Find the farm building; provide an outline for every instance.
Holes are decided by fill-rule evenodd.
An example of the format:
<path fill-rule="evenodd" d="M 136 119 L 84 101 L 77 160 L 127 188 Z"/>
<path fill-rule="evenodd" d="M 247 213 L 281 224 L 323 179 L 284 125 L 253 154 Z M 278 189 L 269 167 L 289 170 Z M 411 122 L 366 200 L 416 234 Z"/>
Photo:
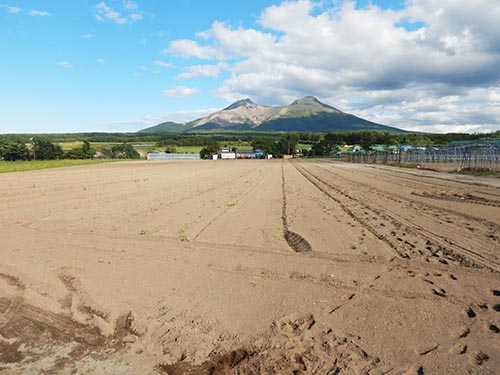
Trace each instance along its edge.
<path fill-rule="evenodd" d="M 156 161 L 161 160 L 200 160 L 200 155 L 198 154 L 185 154 L 165 153 L 148 153 L 147 156 L 147 160 L 152 160 Z"/>
<path fill-rule="evenodd" d="M 226 147 L 221 149 L 218 153 L 212 155 L 212 160 L 223 159 L 257 159 L 264 158 L 271 159 L 273 155 L 264 153 L 260 150 L 241 150 L 233 151 Z"/>
<path fill-rule="evenodd" d="M 236 151 L 236 156 L 237 158 L 248 159 L 252 159 L 257 158 L 257 155 L 255 151 L 249 150 L 243 150 L 239 151 L 240 150 Z"/>
<path fill-rule="evenodd" d="M 227 147 L 223 147 L 218 153 L 218 158 L 221 159 L 236 159 L 236 153 L 228 148 Z"/>

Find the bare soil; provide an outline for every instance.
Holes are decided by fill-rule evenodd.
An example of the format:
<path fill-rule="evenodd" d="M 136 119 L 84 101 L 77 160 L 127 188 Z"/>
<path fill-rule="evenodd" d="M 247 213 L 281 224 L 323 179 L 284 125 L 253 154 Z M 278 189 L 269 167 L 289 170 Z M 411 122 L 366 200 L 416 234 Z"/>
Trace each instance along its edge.
<path fill-rule="evenodd" d="M 0 174 L 0 374 L 431 374 L 500 374 L 500 188 L 495 180 L 419 171 L 314 160 L 219 161 L 118 163 Z"/>

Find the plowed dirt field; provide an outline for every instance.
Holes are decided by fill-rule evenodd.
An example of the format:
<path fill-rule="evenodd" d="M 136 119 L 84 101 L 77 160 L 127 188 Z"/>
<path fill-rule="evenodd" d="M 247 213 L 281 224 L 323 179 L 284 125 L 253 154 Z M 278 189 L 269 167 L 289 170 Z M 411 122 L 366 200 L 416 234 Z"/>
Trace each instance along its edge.
<path fill-rule="evenodd" d="M 500 181 L 386 167 L 337 163 L 321 160 L 236 160 L 180 162 L 130 162 L 0 174 L 0 374 L 482 374 L 500 374 Z"/>

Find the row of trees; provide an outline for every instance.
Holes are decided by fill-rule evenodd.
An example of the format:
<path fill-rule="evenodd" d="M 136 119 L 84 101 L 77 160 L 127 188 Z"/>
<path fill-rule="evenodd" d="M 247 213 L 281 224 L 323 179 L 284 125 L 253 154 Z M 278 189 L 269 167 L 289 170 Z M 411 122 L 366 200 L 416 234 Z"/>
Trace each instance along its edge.
<path fill-rule="evenodd" d="M 277 140 L 266 138 L 258 138 L 254 139 L 251 143 L 253 150 L 258 150 L 278 156 L 294 154 L 298 143 L 300 138 L 299 134 L 295 133 L 285 133 L 280 136 Z"/>
<path fill-rule="evenodd" d="M 280 138 L 281 133 L 273 132 L 222 132 L 212 134 L 190 133 L 158 133 L 154 134 L 146 133 L 78 133 L 56 134 L 8 134 L 0 135 L 0 139 L 16 142 L 29 143 L 31 138 L 43 138 L 54 143 L 65 142 L 81 142 L 86 140 L 92 143 L 100 142 L 113 143 L 157 143 L 162 147 L 170 145 L 179 146 L 198 146 L 203 145 L 207 138 L 212 138 L 221 143 L 228 142 L 251 142 L 258 138 L 270 138 L 276 141 Z M 435 134 L 429 133 L 390 133 L 402 143 L 431 144 L 446 144 L 452 141 L 461 140 L 474 140 L 486 138 L 500 138 L 500 131 L 489 133 L 478 133 L 474 134 L 460 133 Z M 315 144 L 323 138 L 323 134 L 306 132 L 299 132 L 299 142 L 306 144 Z M 367 131 L 335 133 L 341 135 L 345 138 L 359 138 L 364 133 L 382 133 Z M 347 144 L 360 143 L 345 140 Z M 406 137 L 407 141 L 403 141 Z"/>
<path fill-rule="evenodd" d="M 61 146 L 46 139 L 32 139 L 29 148 L 25 143 L 18 141 L 13 141 L 0 138 L 0 160 L 10 161 L 25 160 L 44 160 L 67 159 L 93 159 L 96 155 L 96 151 L 87 140 L 84 140 L 81 147 L 75 148 L 68 151 L 64 151 Z M 99 155 L 106 158 L 118 158 L 135 159 L 141 156 L 130 144 L 118 144 L 99 148 Z"/>

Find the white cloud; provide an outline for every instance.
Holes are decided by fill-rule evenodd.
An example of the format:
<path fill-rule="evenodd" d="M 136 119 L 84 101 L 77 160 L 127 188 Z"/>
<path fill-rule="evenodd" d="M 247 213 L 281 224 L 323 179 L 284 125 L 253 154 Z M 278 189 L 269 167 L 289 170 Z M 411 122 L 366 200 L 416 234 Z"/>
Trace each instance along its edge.
<path fill-rule="evenodd" d="M 190 40 L 176 40 L 171 43 L 169 48 L 160 52 L 164 54 L 168 54 L 176 56 L 180 56 L 184 58 L 196 57 L 202 59 L 213 59 L 222 58 L 215 49 L 209 46 L 200 46 L 197 42 Z"/>
<path fill-rule="evenodd" d="M 185 72 L 178 75 L 174 78 L 181 79 L 190 79 L 200 77 L 218 77 L 223 70 L 227 68 L 227 63 L 220 63 L 213 65 L 198 65 L 190 66 L 186 67 Z"/>
<path fill-rule="evenodd" d="M 163 91 L 163 96 L 165 96 L 173 98 L 180 98 L 189 97 L 195 94 L 200 92 L 200 89 L 196 88 L 192 88 L 184 86 L 176 86 L 169 89 Z"/>
<path fill-rule="evenodd" d="M 300 96 L 314 95 L 335 106 L 389 125 L 416 129 L 435 126 L 449 126 L 451 130 L 463 127 L 478 129 L 500 128 L 498 110 L 493 99 L 500 88 L 500 3 L 487 0 L 408 0 L 404 8 L 396 11 L 371 5 L 359 8 L 354 1 L 317 2 L 309 0 L 290 0 L 264 9 L 254 28 L 232 27 L 226 23 L 214 22 L 209 30 L 200 31 L 193 39 L 173 40 L 163 53 L 178 57 L 214 61 L 216 63 L 190 66 L 176 78 L 215 77 L 219 74 L 218 64 L 223 63 L 230 75 L 217 90 L 219 96 L 229 101 L 249 96 L 264 104 L 285 104 Z"/>
<path fill-rule="evenodd" d="M 91 39 L 95 37 L 95 35 L 90 33 L 86 33 L 88 34 L 83 34 L 82 37 L 83 39 L 87 39 L 87 40 Z"/>
<path fill-rule="evenodd" d="M 2 8 L 7 10 L 10 13 L 14 14 L 18 14 L 21 10 L 21 8 L 5 4 L 0 4 L 0 9 Z"/>
<path fill-rule="evenodd" d="M 183 39 L 172 41 L 169 47 L 161 52 L 185 58 L 195 57 L 202 59 L 213 59 L 228 60 L 243 57 L 249 57 L 266 50 L 270 53 L 276 41 L 276 37 L 270 34 L 266 34 L 256 30 L 239 28 L 234 30 L 230 28 L 224 23 L 215 21 L 210 30 L 198 34 L 202 39 L 213 40 L 216 42 L 211 45 L 202 45 L 195 41 Z"/>
<path fill-rule="evenodd" d="M 101 58 L 98 58 L 96 61 L 100 64 L 104 64 L 106 63 L 105 59 Z"/>
<path fill-rule="evenodd" d="M 68 69 L 73 69 L 74 67 L 70 62 L 66 61 L 59 61 L 61 62 L 57 62 L 57 66 L 58 65 L 61 67 Z"/>
<path fill-rule="evenodd" d="M 51 16 L 51 13 L 45 11 L 33 10 L 33 9 L 29 11 L 29 15 L 32 16 L 43 16 L 41 17 L 47 16 Z"/>
<path fill-rule="evenodd" d="M 148 70 L 149 69 L 145 66 L 138 66 L 138 68 L 140 71 L 147 72 Z"/>
<path fill-rule="evenodd" d="M 170 68 L 174 67 L 174 65 L 170 63 L 165 62 L 160 60 L 157 60 L 153 62 L 152 65 L 157 66 L 163 67 L 166 68 Z"/>
<path fill-rule="evenodd" d="M 123 7 L 126 9 L 130 10 L 134 10 L 138 9 L 138 5 L 134 2 L 132 1 L 127 0 L 123 1 Z"/>
<path fill-rule="evenodd" d="M 95 6 L 96 13 L 95 16 L 98 20 L 103 22 L 107 20 L 111 21 L 117 24 L 121 25 L 129 23 L 133 23 L 145 19 L 141 11 L 140 13 L 138 5 L 135 2 L 126 0 L 121 3 L 121 8 L 117 9 L 110 6 L 103 1 L 99 3 Z"/>

